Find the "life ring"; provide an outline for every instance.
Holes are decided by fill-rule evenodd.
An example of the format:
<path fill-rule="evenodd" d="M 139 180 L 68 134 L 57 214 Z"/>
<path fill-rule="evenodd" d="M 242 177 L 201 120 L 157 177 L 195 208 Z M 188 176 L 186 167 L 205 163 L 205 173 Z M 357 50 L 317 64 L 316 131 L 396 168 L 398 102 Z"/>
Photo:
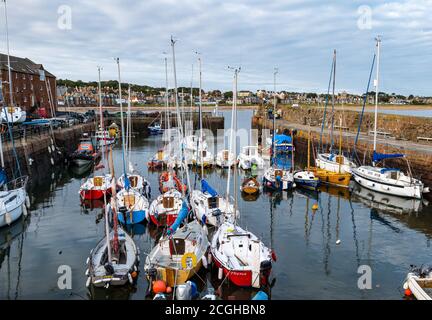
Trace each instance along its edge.
<path fill-rule="evenodd" d="M 190 259 L 192 260 L 192 268 L 196 266 L 197 264 L 197 258 L 195 254 L 193 253 L 186 253 L 182 256 L 181 261 L 181 262 L 183 269 L 188 269 L 187 260 Z"/>

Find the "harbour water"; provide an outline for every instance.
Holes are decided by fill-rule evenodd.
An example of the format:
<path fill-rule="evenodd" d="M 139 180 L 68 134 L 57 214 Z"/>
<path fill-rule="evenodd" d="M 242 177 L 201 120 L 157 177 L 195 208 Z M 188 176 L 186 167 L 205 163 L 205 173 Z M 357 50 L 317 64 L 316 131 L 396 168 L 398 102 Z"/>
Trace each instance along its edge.
<path fill-rule="evenodd" d="M 299 189 L 289 193 L 271 195 L 263 193 L 256 199 L 244 199 L 239 195 L 240 225 L 252 231 L 276 252 L 277 260 L 274 264 L 272 274 L 275 281 L 270 293 L 273 299 L 402 299 L 402 283 L 411 264 L 418 265 L 431 262 L 432 206 L 422 202 L 388 197 L 355 187 L 352 193 L 345 189 L 329 188 L 315 194 Z M 64 167 L 57 167 L 41 181 L 33 181 L 30 186 L 31 208 L 29 217 L 24 221 L 20 220 L 9 228 L 0 229 L 0 299 L 145 299 L 148 286 L 141 264 L 137 288 L 128 288 L 90 291 L 86 288 L 85 263 L 90 251 L 103 236 L 104 228 L 101 208 L 86 208 L 80 204 L 78 191 L 82 181 L 91 173 L 80 173 Z M 152 199 L 159 194 L 157 172 L 148 172 L 146 162 L 162 144 L 159 136 L 143 137 L 137 136 L 133 142 L 132 161 L 152 185 Z M 135 241 L 141 249 L 142 263 L 157 239 L 157 231 L 143 225 L 131 231 Z M 215 170 L 207 172 L 206 177 L 213 186 L 223 194 L 226 187 L 227 171 Z M 256 291 L 238 288 L 225 283 L 220 291 L 223 297 L 233 296 L 239 299 L 249 299 Z M 359 266 L 370 266 L 372 273 L 372 288 L 362 290 L 358 289 Z M 59 266 L 69 266 L 72 271 L 72 288 L 63 290 L 58 287 Z M 199 286 L 218 286 L 217 275 L 204 270 L 196 280 Z M 239 128 L 250 129 L 251 111 L 239 111 Z M 117 176 L 121 173 L 121 149 L 117 144 L 114 155 Z M 230 126 L 229 112 L 225 112 L 225 128 Z M 195 173 L 191 173 L 192 184 L 198 183 Z M 297 150 L 299 159 L 304 157 L 305 150 Z M 315 202 L 320 207 L 313 213 L 312 206 Z"/>

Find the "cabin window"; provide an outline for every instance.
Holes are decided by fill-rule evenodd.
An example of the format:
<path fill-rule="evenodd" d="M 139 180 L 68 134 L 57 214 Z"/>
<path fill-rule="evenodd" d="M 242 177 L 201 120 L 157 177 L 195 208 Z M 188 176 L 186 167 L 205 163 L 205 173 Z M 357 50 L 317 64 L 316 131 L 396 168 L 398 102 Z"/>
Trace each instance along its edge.
<path fill-rule="evenodd" d="M 174 206 L 174 197 L 164 197 L 163 200 L 163 207 L 167 209 L 169 208 L 173 208 Z"/>
<path fill-rule="evenodd" d="M 391 178 L 392 179 L 397 180 L 398 178 L 398 172 L 396 171 L 392 171 L 390 176 Z"/>
<path fill-rule="evenodd" d="M 212 198 L 208 198 L 208 205 L 210 209 L 213 209 L 218 208 L 219 202 L 219 198 L 217 197 L 210 197 Z"/>
<path fill-rule="evenodd" d="M 186 247 L 184 239 L 171 239 L 169 243 L 170 253 L 172 255 L 183 255 L 185 252 L 185 247 Z"/>

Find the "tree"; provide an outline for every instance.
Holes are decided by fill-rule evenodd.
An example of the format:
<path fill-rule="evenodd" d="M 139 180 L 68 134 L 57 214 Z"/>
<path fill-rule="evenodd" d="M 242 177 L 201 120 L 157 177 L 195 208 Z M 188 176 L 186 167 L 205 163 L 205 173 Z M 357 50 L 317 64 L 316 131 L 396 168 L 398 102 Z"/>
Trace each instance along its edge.
<path fill-rule="evenodd" d="M 231 91 L 227 91 L 226 93 L 225 91 L 223 95 L 225 100 L 228 100 L 233 98 L 233 92 Z"/>

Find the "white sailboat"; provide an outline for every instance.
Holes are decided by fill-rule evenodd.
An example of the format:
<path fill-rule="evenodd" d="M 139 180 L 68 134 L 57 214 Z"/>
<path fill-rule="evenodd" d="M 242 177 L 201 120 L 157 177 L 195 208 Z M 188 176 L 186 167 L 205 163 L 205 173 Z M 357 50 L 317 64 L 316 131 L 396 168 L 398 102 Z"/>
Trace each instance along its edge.
<path fill-rule="evenodd" d="M 230 150 L 224 149 L 222 150 L 221 150 L 217 153 L 215 161 L 216 166 L 220 167 L 221 168 L 230 168 L 236 165 L 236 158 L 234 154 L 235 153 L 230 152 Z"/>
<path fill-rule="evenodd" d="M 238 286 L 259 288 L 268 284 L 268 280 L 271 272 L 272 266 L 271 261 L 273 257 L 271 250 L 265 246 L 261 240 L 251 232 L 244 229 L 237 225 L 237 220 L 234 215 L 233 221 L 226 221 L 218 227 L 212 238 L 210 248 L 213 261 L 218 270 L 218 276 L 221 281 L 224 276 L 230 281 Z M 233 116 L 234 114 L 233 129 L 230 139 L 230 146 L 232 150 L 236 150 L 236 139 L 233 138 L 233 134 L 237 129 L 237 114 L 236 110 L 237 98 L 237 81 L 239 69 L 235 69 L 234 73 Z M 237 212 L 237 170 L 234 170 L 234 211 Z M 229 196 L 230 176 L 231 170 L 228 171 L 227 194 L 227 200 Z"/>
<path fill-rule="evenodd" d="M 381 160 L 393 158 L 400 158 L 405 156 L 402 154 L 381 154 L 376 151 L 377 133 L 378 102 L 379 94 L 379 72 L 381 39 L 379 37 L 376 39 L 377 55 L 376 84 L 375 109 L 374 136 L 373 166 L 361 166 L 352 170 L 352 173 L 355 181 L 364 187 L 379 192 L 404 197 L 421 199 L 424 193 L 429 192 L 429 188 L 424 186 L 423 182 L 421 180 L 413 178 L 411 172 L 407 175 L 400 170 L 395 168 L 378 167 L 377 164 Z"/>
<path fill-rule="evenodd" d="M 251 167 L 256 167 L 256 169 L 263 169 L 265 165 L 265 161 L 259 153 L 258 146 L 244 146 L 241 151 L 237 158 L 239 167 L 244 170 L 249 170 L 253 168 Z"/>

